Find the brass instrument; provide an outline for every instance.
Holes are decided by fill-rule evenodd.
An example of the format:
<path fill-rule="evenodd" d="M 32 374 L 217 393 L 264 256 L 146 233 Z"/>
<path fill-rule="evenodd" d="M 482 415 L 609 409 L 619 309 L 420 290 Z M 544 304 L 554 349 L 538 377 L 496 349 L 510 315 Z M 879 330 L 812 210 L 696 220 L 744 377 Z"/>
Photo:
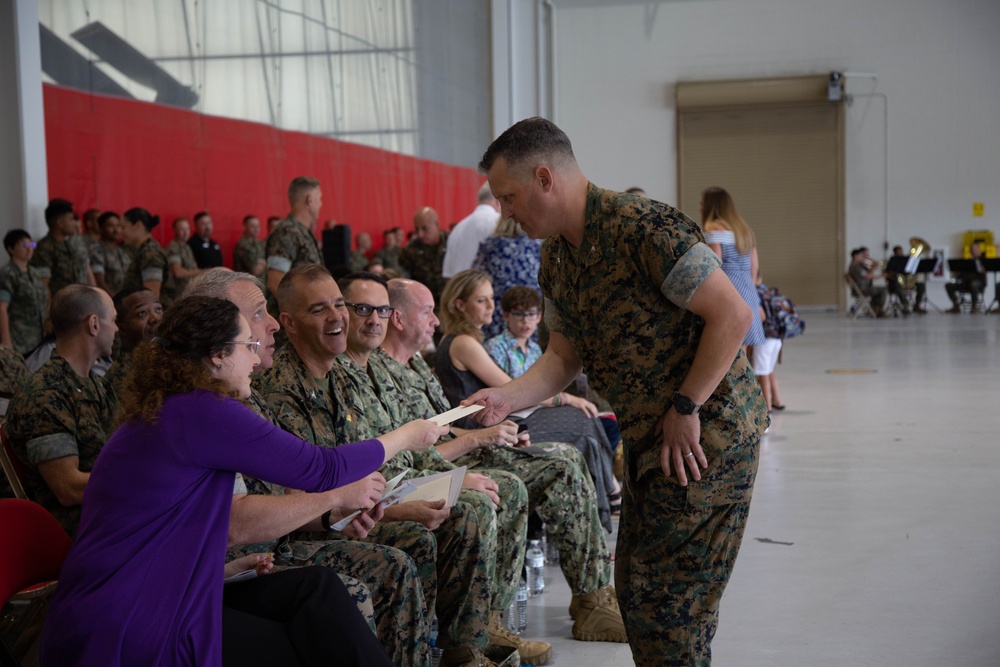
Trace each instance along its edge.
<path fill-rule="evenodd" d="M 910 247 L 909 255 L 915 258 L 930 252 L 930 246 L 928 242 L 919 237 L 912 237 L 909 239 Z M 915 274 L 901 274 L 897 276 L 900 286 L 905 290 L 909 291 L 914 289 L 916 285 L 918 276 Z"/>
<path fill-rule="evenodd" d="M 868 271 L 872 271 L 873 269 L 878 268 L 880 272 L 884 273 L 886 266 L 887 262 L 884 260 L 875 260 L 871 258 L 863 260 L 862 264 Z"/>

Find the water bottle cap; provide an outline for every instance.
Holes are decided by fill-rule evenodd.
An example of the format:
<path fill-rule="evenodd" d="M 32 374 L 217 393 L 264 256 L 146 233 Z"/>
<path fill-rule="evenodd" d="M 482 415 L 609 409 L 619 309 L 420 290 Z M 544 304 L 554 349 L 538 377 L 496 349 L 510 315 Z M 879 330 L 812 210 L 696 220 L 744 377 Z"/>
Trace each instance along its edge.
<path fill-rule="evenodd" d="M 529 542 L 529 546 L 535 547 L 539 546 L 540 542 L 539 540 L 530 540 Z"/>

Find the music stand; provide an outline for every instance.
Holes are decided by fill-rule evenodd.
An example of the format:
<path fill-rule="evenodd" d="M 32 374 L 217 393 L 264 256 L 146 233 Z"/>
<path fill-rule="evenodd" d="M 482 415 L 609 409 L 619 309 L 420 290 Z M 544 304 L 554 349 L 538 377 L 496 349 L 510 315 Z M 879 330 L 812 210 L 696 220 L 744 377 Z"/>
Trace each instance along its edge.
<path fill-rule="evenodd" d="M 1000 258 L 986 258 L 981 260 L 985 271 L 993 273 L 994 291 L 994 299 L 984 310 L 984 314 L 989 314 L 995 304 L 1000 306 L 1000 283 L 998 283 L 996 274 L 1000 271 Z"/>
<path fill-rule="evenodd" d="M 948 267 L 950 272 L 960 274 L 973 274 L 978 273 L 976 266 L 976 261 L 973 259 L 948 259 Z"/>
<path fill-rule="evenodd" d="M 938 312 L 943 312 L 943 310 L 930 300 L 928 295 L 929 291 L 927 288 L 928 281 L 927 274 L 935 273 L 941 260 L 941 257 L 929 257 L 931 258 L 921 259 L 918 264 L 915 273 L 919 274 L 923 274 L 923 282 L 925 286 L 923 301 L 929 304 Z M 918 306 L 922 304 L 915 304 Z"/>
<path fill-rule="evenodd" d="M 910 257 L 908 256 L 894 256 L 889 258 L 886 268 L 886 271 L 898 274 L 906 274 L 913 273 L 906 270 Z"/>

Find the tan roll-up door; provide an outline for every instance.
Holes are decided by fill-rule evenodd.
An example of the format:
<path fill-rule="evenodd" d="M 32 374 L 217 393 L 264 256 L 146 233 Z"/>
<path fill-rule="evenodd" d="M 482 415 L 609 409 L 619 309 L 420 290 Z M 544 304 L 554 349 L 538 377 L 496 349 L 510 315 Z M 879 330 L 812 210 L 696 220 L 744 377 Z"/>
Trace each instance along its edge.
<path fill-rule="evenodd" d="M 700 222 L 700 194 L 707 186 L 721 186 L 731 193 L 737 208 L 756 233 L 762 275 L 767 284 L 778 287 L 799 306 L 843 306 L 845 260 L 842 246 L 844 197 L 842 105 L 825 101 L 754 104 L 743 101 L 739 104 L 710 107 L 678 108 L 678 141 L 679 207 Z"/>

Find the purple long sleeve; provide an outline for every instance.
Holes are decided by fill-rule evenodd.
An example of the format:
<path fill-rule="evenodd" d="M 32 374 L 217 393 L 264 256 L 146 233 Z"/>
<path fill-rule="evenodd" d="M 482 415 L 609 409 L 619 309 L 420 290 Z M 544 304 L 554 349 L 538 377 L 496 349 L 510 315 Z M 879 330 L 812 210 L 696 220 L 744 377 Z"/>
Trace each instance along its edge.
<path fill-rule="evenodd" d="M 345 485 L 367 476 L 383 465 L 384 449 L 378 440 L 370 440 L 333 448 L 318 447 L 280 429 L 233 399 L 220 400 L 214 395 L 203 391 L 170 398 L 164 407 L 162 422 L 169 435 L 186 444 L 186 453 L 192 462 L 204 467 L 235 471 L 270 482 L 294 488 L 316 492 Z"/>
<path fill-rule="evenodd" d="M 200 391 L 167 399 L 156 424 L 130 423 L 120 428 L 109 440 L 97 459 L 85 492 L 77 541 L 65 562 L 43 635 L 41 663 L 49 665 L 158 665 L 221 666 L 221 619 L 222 571 L 227 539 L 234 473 L 238 471 L 282 485 L 319 492 L 360 479 L 381 467 L 385 448 L 376 440 L 331 449 L 314 446 L 278 429 L 235 400 Z"/>

